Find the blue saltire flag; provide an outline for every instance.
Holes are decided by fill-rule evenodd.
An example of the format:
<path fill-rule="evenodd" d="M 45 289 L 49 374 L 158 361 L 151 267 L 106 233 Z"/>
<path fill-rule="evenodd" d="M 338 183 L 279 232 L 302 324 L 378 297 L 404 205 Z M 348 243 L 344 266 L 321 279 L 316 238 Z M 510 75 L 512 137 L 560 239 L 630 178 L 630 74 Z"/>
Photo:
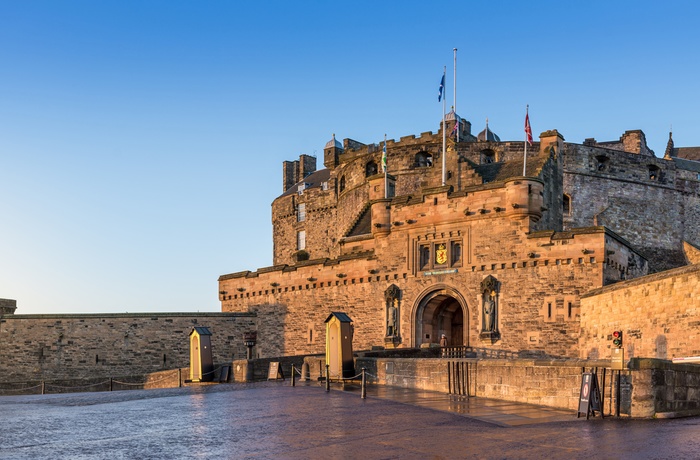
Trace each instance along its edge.
<path fill-rule="evenodd" d="M 445 74 L 443 74 L 440 84 L 439 89 L 438 102 L 440 102 L 443 96 L 445 85 Z"/>

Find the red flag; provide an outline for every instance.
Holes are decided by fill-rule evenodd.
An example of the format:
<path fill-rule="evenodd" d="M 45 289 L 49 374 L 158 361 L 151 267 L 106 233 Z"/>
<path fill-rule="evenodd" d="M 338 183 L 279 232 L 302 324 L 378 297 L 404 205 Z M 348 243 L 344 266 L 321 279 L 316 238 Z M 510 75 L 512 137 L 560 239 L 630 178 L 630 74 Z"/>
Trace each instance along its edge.
<path fill-rule="evenodd" d="M 527 111 L 526 112 L 525 125 L 524 129 L 525 131 L 528 144 L 532 146 L 533 141 L 532 132 L 529 120 L 529 115 Z"/>

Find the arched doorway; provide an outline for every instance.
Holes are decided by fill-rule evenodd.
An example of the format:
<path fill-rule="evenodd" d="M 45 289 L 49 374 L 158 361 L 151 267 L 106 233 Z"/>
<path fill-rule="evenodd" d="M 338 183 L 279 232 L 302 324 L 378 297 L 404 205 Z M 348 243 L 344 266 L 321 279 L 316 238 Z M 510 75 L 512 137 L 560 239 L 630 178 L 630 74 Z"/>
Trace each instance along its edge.
<path fill-rule="evenodd" d="M 461 294 L 453 288 L 445 286 L 436 286 L 420 297 L 414 310 L 413 323 L 415 346 L 419 347 L 425 343 L 438 343 L 442 334 L 447 336 L 449 346 L 469 346 L 469 321 L 468 308 L 466 302 Z"/>

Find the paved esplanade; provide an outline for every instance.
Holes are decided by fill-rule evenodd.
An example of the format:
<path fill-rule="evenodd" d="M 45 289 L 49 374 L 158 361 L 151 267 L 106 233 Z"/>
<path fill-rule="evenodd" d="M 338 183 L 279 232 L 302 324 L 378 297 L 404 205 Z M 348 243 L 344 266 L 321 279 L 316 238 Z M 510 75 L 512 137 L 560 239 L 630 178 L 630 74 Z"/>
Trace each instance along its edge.
<path fill-rule="evenodd" d="M 497 401 L 471 399 L 471 415 L 485 419 L 496 417 L 497 425 L 449 411 L 446 395 L 371 387 L 365 400 L 359 398 L 359 390 L 326 392 L 320 385 L 289 387 L 289 381 L 250 384 L 217 385 L 175 389 L 57 395 L 0 397 L 0 459 L 70 458 L 74 459 L 157 458 L 329 458 L 367 459 L 482 458 L 540 458 L 569 459 L 604 456 L 622 459 L 667 458 L 700 458 L 700 419 L 652 420 L 576 419 L 575 414 L 541 412 L 546 420 L 558 420 L 554 423 L 534 423 L 536 409 L 503 403 L 504 412 L 522 410 L 520 417 L 498 416 Z M 452 404 L 454 410 L 465 410 L 465 404 Z M 392 397 L 407 403 L 388 400 Z"/>

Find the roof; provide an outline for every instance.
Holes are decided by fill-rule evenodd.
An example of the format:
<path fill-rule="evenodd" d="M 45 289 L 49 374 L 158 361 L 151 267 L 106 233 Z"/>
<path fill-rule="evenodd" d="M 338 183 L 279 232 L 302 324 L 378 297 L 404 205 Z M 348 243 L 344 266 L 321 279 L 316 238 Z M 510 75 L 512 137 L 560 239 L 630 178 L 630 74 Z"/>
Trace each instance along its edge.
<path fill-rule="evenodd" d="M 500 137 L 490 130 L 487 125 L 485 129 L 478 134 L 477 139 L 480 141 L 484 141 L 501 142 Z"/>
<path fill-rule="evenodd" d="M 353 322 L 349 317 L 348 315 L 342 312 L 331 312 L 331 313 L 328 317 L 324 322 L 325 323 L 329 322 L 334 316 L 342 323 L 349 323 Z"/>
<path fill-rule="evenodd" d="M 334 134 L 331 140 L 327 142 L 324 148 L 332 148 L 334 147 L 343 149 L 343 144 L 339 141 L 336 139 L 335 134 Z"/>
<path fill-rule="evenodd" d="M 196 332 L 201 336 L 210 336 L 212 335 L 208 328 L 209 327 L 195 326 L 191 332 L 190 335 L 191 335 L 195 332 Z"/>
<path fill-rule="evenodd" d="M 678 148 L 674 148 L 673 151 L 675 156 L 683 159 L 696 161 L 700 161 L 700 147 L 682 147 Z"/>
<path fill-rule="evenodd" d="M 523 172 L 523 161 L 511 161 L 509 162 L 499 162 L 487 164 L 471 165 L 474 169 L 482 178 L 484 183 L 498 182 L 506 180 L 513 177 L 521 177 Z M 526 168 L 528 177 L 537 177 L 541 169 L 548 159 L 547 155 L 539 155 L 531 157 L 528 155 Z"/>
<path fill-rule="evenodd" d="M 303 183 L 307 183 L 306 189 L 316 187 L 320 187 L 322 182 L 327 182 L 330 178 L 330 169 L 323 169 L 312 173 L 306 177 L 302 180 L 298 182 L 291 187 L 280 196 L 286 196 L 294 194 L 298 192 L 298 186 Z"/>

